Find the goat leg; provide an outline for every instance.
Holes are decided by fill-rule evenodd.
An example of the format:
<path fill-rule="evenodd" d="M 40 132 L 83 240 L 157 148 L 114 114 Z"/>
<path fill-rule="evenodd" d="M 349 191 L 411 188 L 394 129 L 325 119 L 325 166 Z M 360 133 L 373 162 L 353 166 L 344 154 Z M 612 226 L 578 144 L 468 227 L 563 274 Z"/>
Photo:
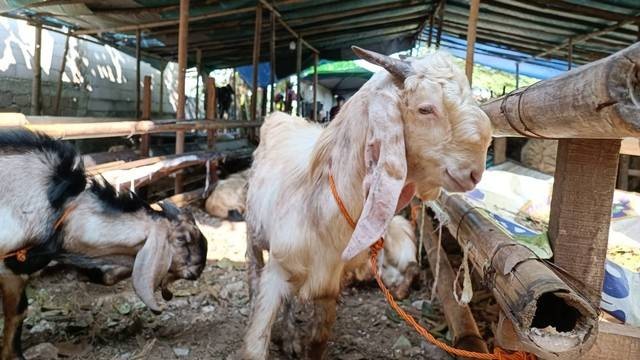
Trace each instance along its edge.
<path fill-rule="evenodd" d="M 26 314 L 28 303 L 25 291 L 27 278 L 17 275 L 4 275 L 0 277 L 0 288 L 3 294 L 3 304 L 4 320 L 3 343 L 1 358 L 3 360 L 24 359 L 22 354 L 21 341 L 22 324 Z"/>
<path fill-rule="evenodd" d="M 296 306 L 298 302 L 293 296 L 285 301 L 283 312 L 283 332 L 281 341 L 283 352 L 291 359 L 302 358 L 304 355 L 303 351 L 304 347 L 304 337 L 297 328 L 296 323 Z"/>
<path fill-rule="evenodd" d="M 256 291 L 258 290 L 260 278 L 260 271 L 265 265 L 262 251 L 265 248 L 260 244 L 261 242 L 258 234 L 255 233 L 249 225 L 247 228 L 247 248 L 245 258 L 246 258 L 250 299 L 252 303 L 255 299 Z"/>
<path fill-rule="evenodd" d="M 314 299 L 314 309 L 311 339 L 308 350 L 308 358 L 315 360 L 323 359 L 327 348 L 327 344 L 331 333 L 331 330 L 336 319 L 337 293 L 334 295 L 330 295 L 320 298 Z"/>

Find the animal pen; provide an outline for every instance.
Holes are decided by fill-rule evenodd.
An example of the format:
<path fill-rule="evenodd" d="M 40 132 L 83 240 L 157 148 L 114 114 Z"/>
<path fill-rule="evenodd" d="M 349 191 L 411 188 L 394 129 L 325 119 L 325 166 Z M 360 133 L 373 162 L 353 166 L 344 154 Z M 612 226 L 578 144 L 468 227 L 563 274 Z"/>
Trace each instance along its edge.
<path fill-rule="evenodd" d="M 493 55 L 473 50 L 477 41 L 521 52 L 511 58 L 516 64 L 541 61 L 548 57 L 564 58 L 568 72 L 514 91 L 480 105 L 492 123 L 494 164 L 506 163 L 507 137 L 559 140 L 548 228 L 553 259 L 544 259 L 508 235 L 489 218 L 488 212 L 459 194 L 444 192 L 416 217 L 431 271 L 438 275 L 435 290 L 445 316 L 453 347 L 495 357 L 480 333 L 470 307 L 453 298 L 458 279 L 436 233 L 437 225 L 445 228 L 455 238 L 501 310 L 493 331 L 497 348 L 534 354 L 542 359 L 640 359 L 640 329 L 604 319 L 600 310 L 615 184 L 626 190 L 628 176 L 639 176 L 640 170 L 629 168 L 629 156 L 640 156 L 640 91 L 638 67 L 640 63 L 640 6 L 633 1 L 522 1 L 518 0 L 346 1 L 136 1 L 122 0 L 107 2 L 87 1 L 23 1 L 0 10 L 4 16 L 28 21 L 36 30 L 30 114 L 0 113 L 0 128 L 24 128 L 64 140 L 128 137 L 140 138 L 134 161 L 126 161 L 116 153 L 90 154 L 97 161 L 86 169 L 90 176 L 102 176 L 119 189 L 143 190 L 151 184 L 175 176 L 170 198 L 181 207 L 200 201 L 216 186 L 216 167 L 229 160 L 248 157 L 248 150 L 216 150 L 219 130 L 238 129 L 252 142 L 259 142 L 264 109 L 274 110 L 274 83 L 292 74 L 297 74 L 297 94 L 301 94 L 300 75 L 305 67 L 316 69 L 321 60 L 355 59 L 349 47 L 355 45 L 389 55 L 419 45 L 440 47 L 442 32 L 466 39 L 465 73 L 473 85 L 474 54 Z M 59 115 L 70 38 L 112 45 L 136 56 L 136 116 L 129 118 L 72 117 Z M 205 75 L 215 69 L 237 67 L 252 64 L 250 114 L 248 121 L 222 118 L 217 112 L 215 78 Z M 152 90 L 164 92 L 164 84 L 152 84 L 151 76 L 141 77 L 141 61 L 177 61 L 175 121 L 153 117 Z M 40 52 L 43 29 L 67 36 L 51 113 L 43 115 Z M 196 66 L 205 94 L 204 117 L 186 118 L 185 76 L 188 66 Z M 271 94 L 259 104 L 259 65 L 268 58 Z M 153 148 L 162 146 L 161 134 L 175 134 L 175 147 L 170 155 L 152 156 Z M 314 72 L 311 121 L 318 121 L 318 71 Z M 194 134 L 194 151 L 187 151 L 187 134 Z"/>

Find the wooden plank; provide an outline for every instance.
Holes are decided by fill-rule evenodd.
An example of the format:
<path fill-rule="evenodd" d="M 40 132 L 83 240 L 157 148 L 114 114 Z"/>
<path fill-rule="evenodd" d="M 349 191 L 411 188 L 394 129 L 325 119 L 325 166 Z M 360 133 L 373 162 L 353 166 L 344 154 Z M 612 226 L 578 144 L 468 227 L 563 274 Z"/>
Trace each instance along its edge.
<path fill-rule="evenodd" d="M 136 32 L 136 46 L 135 50 L 136 64 L 136 87 L 135 85 L 136 93 L 136 107 L 135 114 L 136 118 L 141 119 L 141 84 L 140 86 L 141 78 L 141 32 L 139 28 Z"/>
<path fill-rule="evenodd" d="M 617 184 L 617 188 L 622 190 L 629 191 L 629 173 L 630 159 L 629 155 L 620 155 L 619 162 L 618 173 Z"/>
<path fill-rule="evenodd" d="M 42 24 L 35 24 L 35 46 L 33 58 L 33 72 L 34 76 L 32 80 L 31 109 L 31 115 L 41 115 L 41 72 L 42 74 L 41 65 L 41 52 L 42 30 Z"/>
<path fill-rule="evenodd" d="M 62 94 L 63 84 L 63 77 L 66 66 L 67 57 L 69 49 L 70 37 L 70 33 L 67 33 L 65 41 L 65 46 L 62 57 L 61 62 L 57 85 L 55 102 L 54 107 L 54 115 L 59 116 L 60 114 L 60 106 Z"/>
<path fill-rule="evenodd" d="M 589 297 L 593 304 L 599 304 L 604 276 L 606 254 L 614 189 L 616 181 L 620 140 L 563 139 L 559 141 L 549 225 L 549 235 L 554 254 L 554 262 L 569 274 L 587 287 L 584 291 Z"/>
<path fill-rule="evenodd" d="M 494 160 L 493 162 L 495 166 L 503 163 L 506 161 L 507 139 L 505 138 L 493 138 Z"/>
<path fill-rule="evenodd" d="M 631 326 L 612 323 L 601 321 L 599 334 L 595 344 L 592 348 L 581 360 L 610 360 L 633 359 L 640 359 L 640 329 Z"/>
<path fill-rule="evenodd" d="M 636 75 L 638 64 L 635 59 L 640 58 L 640 42 L 627 48 L 598 61 L 580 67 L 556 77 L 517 90 L 507 96 L 486 103 L 481 106 L 492 122 L 495 136 L 520 136 L 524 133 L 533 137 L 539 135 L 554 138 L 605 138 L 640 137 L 640 110 L 635 100 L 638 96 L 637 91 L 640 86 L 640 79 Z"/>
<path fill-rule="evenodd" d="M 148 75 L 144 77 L 143 96 L 142 112 L 141 119 L 144 120 L 151 120 L 151 110 L 152 96 L 151 87 L 152 77 Z M 140 152 L 142 156 L 146 157 L 150 155 L 150 142 L 151 138 L 150 134 L 143 134 L 141 137 L 141 141 Z"/>
<path fill-rule="evenodd" d="M 255 25 L 254 29 L 253 52 L 253 60 L 252 83 L 251 108 L 250 107 L 251 121 L 256 121 L 257 115 L 258 86 L 258 69 L 260 58 L 261 28 L 262 30 L 262 6 L 260 3 L 256 6 L 255 13 Z"/>
<path fill-rule="evenodd" d="M 446 0 L 440 0 L 440 2 L 438 12 L 438 24 L 437 29 L 436 44 L 436 48 L 439 48 L 440 46 L 441 39 L 443 30 L 444 16 L 445 8 L 446 4 Z"/>
<path fill-rule="evenodd" d="M 206 105 L 206 120 L 211 121 L 215 120 L 217 106 L 216 93 L 215 78 L 208 76 L 206 85 L 207 89 L 206 93 L 207 97 Z M 207 149 L 213 149 L 215 142 L 215 129 L 211 129 L 207 131 Z"/>
<path fill-rule="evenodd" d="M 472 85 L 472 81 L 474 61 L 474 54 L 476 35 L 476 31 L 478 20 L 480 0 L 471 0 L 469 15 L 467 34 L 466 61 L 465 59 L 465 72 L 469 82 L 470 87 Z"/>
<path fill-rule="evenodd" d="M 636 138 L 624 138 L 622 140 L 620 153 L 623 154 L 627 155 L 640 156 L 640 139 Z"/>
<path fill-rule="evenodd" d="M 195 119 L 199 119 L 199 99 L 200 81 L 202 70 L 202 50 L 200 49 L 196 49 L 196 70 L 197 74 L 196 79 L 196 86 L 195 109 Z"/>
<path fill-rule="evenodd" d="M 158 85 L 159 89 L 159 102 L 158 113 L 160 117 L 162 117 L 164 112 L 163 110 L 164 98 L 164 73 L 165 67 L 163 67 L 160 72 L 160 80 Z"/>
<path fill-rule="evenodd" d="M 568 55 L 567 56 L 568 66 L 568 70 L 571 70 L 573 61 L 573 38 L 571 37 L 570 36 L 568 40 L 567 51 Z"/>
<path fill-rule="evenodd" d="M 178 99 L 176 115 L 178 121 L 185 121 L 185 105 L 186 101 L 185 86 L 185 80 L 187 63 L 188 41 L 189 4 L 189 0 L 180 0 L 179 27 L 178 76 L 178 86 L 177 84 Z M 184 151 L 185 143 L 185 135 L 184 131 L 177 131 L 176 135 L 175 154 L 182 154 Z M 175 193 L 179 193 L 183 192 L 183 178 L 181 173 L 177 173 L 175 179 Z"/>

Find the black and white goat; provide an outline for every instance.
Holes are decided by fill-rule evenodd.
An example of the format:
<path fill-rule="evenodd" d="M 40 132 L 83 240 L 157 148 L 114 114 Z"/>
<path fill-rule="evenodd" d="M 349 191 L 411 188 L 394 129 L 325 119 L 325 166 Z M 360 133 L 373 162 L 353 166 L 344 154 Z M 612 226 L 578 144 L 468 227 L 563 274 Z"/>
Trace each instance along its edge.
<path fill-rule="evenodd" d="M 122 261 L 121 266 L 110 267 L 110 273 L 102 282 L 115 282 L 131 274 L 135 292 L 152 311 L 158 312 L 162 309 L 154 297 L 155 289 L 173 279 L 196 279 L 201 273 L 206 262 L 207 243 L 190 214 L 181 212 L 169 204 L 164 204 L 162 211 L 156 211 L 133 193 L 125 192 L 118 194 L 112 186 L 102 181 L 87 181 L 81 158 L 71 145 L 24 130 L 0 131 L 0 255 L 5 255 L 0 267 L 0 288 L 3 294 L 4 332 L 1 360 L 22 358 L 20 338 L 22 324 L 28 304 L 24 289 L 29 275 L 43 268 L 52 260 L 65 259 L 77 264 L 82 259 L 87 267 L 117 258 Z"/>

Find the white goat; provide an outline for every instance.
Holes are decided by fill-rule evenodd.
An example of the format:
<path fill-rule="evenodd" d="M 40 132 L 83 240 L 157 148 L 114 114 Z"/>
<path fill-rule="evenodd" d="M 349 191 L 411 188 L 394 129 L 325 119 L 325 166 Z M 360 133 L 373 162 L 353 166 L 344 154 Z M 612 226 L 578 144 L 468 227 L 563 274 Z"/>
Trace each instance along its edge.
<path fill-rule="evenodd" d="M 247 179 L 250 171 L 247 170 L 234 174 L 223 180 L 218 181 L 214 190 L 207 199 L 205 204 L 205 208 L 208 213 L 219 218 L 227 218 L 233 221 L 242 221 L 245 210 Z"/>
<path fill-rule="evenodd" d="M 207 248 L 206 240 L 197 228 L 193 216 L 164 203 L 162 211 L 156 211 L 134 194 L 127 191 L 117 194 L 113 186 L 94 180 L 88 185 L 81 158 L 71 145 L 24 130 L 0 131 L 0 254 L 5 255 L 0 267 L 0 288 L 3 294 L 4 332 L 1 360 L 22 358 L 20 338 L 21 328 L 28 304 L 24 289 L 29 275 L 41 269 L 51 261 L 60 259 L 77 265 L 89 267 L 93 264 L 99 268 L 104 262 L 111 263 L 114 257 L 121 261 L 102 278 L 102 282 L 113 282 L 132 274 L 134 289 L 144 303 L 153 311 L 161 310 L 154 297 L 154 292 L 157 287 L 177 278 L 194 279 L 200 275 L 205 265 Z"/>
<path fill-rule="evenodd" d="M 419 274 L 419 268 L 417 262 L 417 242 L 415 234 L 415 230 L 411 222 L 402 216 L 396 214 L 389 224 L 384 234 L 384 249 L 379 256 L 379 271 L 382 280 L 385 285 L 397 300 L 402 300 L 408 297 L 410 288 L 412 284 Z M 356 268 L 349 272 L 345 272 L 343 282 L 343 286 L 347 286 L 355 282 L 371 281 L 374 277 L 370 265 L 369 261 L 365 261 Z"/>
<path fill-rule="evenodd" d="M 282 301 L 296 294 L 301 300 L 314 300 L 314 330 L 305 354 L 311 358 L 322 358 L 336 315 L 336 306 L 343 270 L 355 267 L 367 257 L 366 249 L 380 238 L 397 209 L 404 207 L 415 194 L 423 200 L 435 198 L 441 186 L 450 191 L 468 191 L 481 179 L 491 135 L 490 121 L 472 98 L 467 79 L 446 54 L 436 52 L 421 59 L 403 61 L 354 47 L 354 51 L 362 58 L 385 68 L 388 72 L 378 72 L 348 101 L 327 128 L 281 113 L 276 113 L 267 118 L 261 129 L 261 141 L 255 153 L 247 197 L 248 248 L 247 253 L 250 280 L 253 291 L 253 306 L 241 356 L 250 359 L 263 359 L 267 357 L 272 325 Z M 329 182 L 330 173 L 335 179 L 336 188 L 352 217 L 358 219 L 355 231 L 346 222 L 331 194 Z M 260 252 L 269 248 L 270 256 L 258 279 L 258 271 L 262 264 Z"/>

